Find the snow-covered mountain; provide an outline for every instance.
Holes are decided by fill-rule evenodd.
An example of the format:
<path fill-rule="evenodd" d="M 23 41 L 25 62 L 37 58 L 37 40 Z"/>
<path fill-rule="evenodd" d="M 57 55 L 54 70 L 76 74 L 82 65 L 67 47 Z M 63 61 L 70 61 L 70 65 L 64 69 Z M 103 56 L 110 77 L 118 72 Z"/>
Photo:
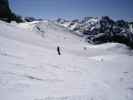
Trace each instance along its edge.
<path fill-rule="evenodd" d="M 78 20 L 74 20 L 70 21 L 68 20 L 58 19 L 56 22 L 60 25 L 65 27 L 72 31 L 77 32 L 75 33 L 80 34 L 86 37 L 87 41 L 90 43 L 97 44 L 111 42 L 122 43 L 127 45 L 131 47 L 132 49 L 133 47 L 133 30 L 132 32 L 133 27 L 132 24 L 123 20 L 121 20 L 115 21 L 108 17 L 109 16 L 105 16 L 100 18 L 95 17 L 97 18 L 89 17 L 85 17 L 84 19 Z"/>
<path fill-rule="evenodd" d="M 52 21 L 40 21 L 30 22 L 18 24 L 11 23 L 11 24 L 0 21 L 0 96 L 1 100 L 133 100 L 133 72 L 133 61 L 133 51 L 126 46 L 122 44 L 116 43 L 108 43 L 100 45 L 94 45 L 86 43 L 81 35 L 77 35 L 66 28 Z M 61 47 L 60 48 L 61 54 L 59 57 L 57 50 L 57 46 Z"/>
<path fill-rule="evenodd" d="M 98 24 L 99 18 L 95 17 L 97 18 L 90 17 L 86 17 L 84 18 L 79 20 L 79 19 L 74 20 L 70 20 L 60 19 L 62 18 L 57 19 L 57 23 L 58 23 L 63 26 L 73 31 L 79 32 L 79 33 L 83 34 L 84 30 L 87 30 L 91 28 L 97 24 Z"/>

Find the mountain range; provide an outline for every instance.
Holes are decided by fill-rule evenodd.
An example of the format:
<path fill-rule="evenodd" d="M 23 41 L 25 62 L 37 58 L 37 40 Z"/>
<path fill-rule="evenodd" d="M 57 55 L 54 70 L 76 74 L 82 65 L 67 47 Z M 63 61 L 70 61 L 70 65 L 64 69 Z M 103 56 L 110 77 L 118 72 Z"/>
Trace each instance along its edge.
<path fill-rule="evenodd" d="M 60 24 L 60 25 L 65 27 L 74 32 L 81 35 L 81 36 L 85 37 L 87 42 L 94 44 L 99 44 L 103 43 L 112 42 L 122 43 L 127 45 L 131 47 L 132 49 L 133 47 L 133 23 L 122 20 L 119 20 L 115 21 L 109 17 L 108 16 L 104 16 L 100 18 L 96 17 L 97 18 L 91 17 L 86 17 L 80 20 L 76 19 L 77 20 L 73 20 L 69 21 L 71 20 L 58 19 L 56 22 Z"/>

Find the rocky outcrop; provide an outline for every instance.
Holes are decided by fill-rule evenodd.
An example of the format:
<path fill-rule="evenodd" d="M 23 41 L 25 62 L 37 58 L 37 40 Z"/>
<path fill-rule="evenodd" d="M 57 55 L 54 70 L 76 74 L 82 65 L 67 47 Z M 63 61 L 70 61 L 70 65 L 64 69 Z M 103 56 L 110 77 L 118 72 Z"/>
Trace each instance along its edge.
<path fill-rule="evenodd" d="M 98 21 L 100 27 L 96 28 L 96 27 L 89 31 L 88 38 L 87 37 L 89 43 L 90 42 L 96 44 L 111 42 L 113 42 L 122 43 L 127 45 L 132 48 L 133 48 L 133 34 L 130 30 L 129 25 L 129 23 L 123 20 L 114 21 L 108 17 L 107 16 L 103 17 L 102 18 L 99 22 Z M 94 34 L 90 36 L 90 33 L 92 33 Z"/>
<path fill-rule="evenodd" d="M 84 36 L 86 37 L 86 41 L 90 42 L 88 43 L 98 44 L 110 42 L 114 42 L 121 43 L 125 44 L 131 47 L 132 49 L 133 47 L 133 23 L 129 23 L 129 22 L 123 20 L 119 20 L 115 21 L 111 19 L 111 18 L 107 16 L 104 16 L 100 18 L 87 17 L 83 18 L 85 19 L 72 21 L 61 20 L 61 19 L 56 21 L 61 25 L 65 26 L 66 27 L 72 31 L 76 32 L 80 32 Z"/>
<path fill-rule="evenodd" d="M 0 0 L 0 19 L 7 21 L 9 21 L 9 20 L 12 15 L 12 13 L 9 7 L 9 3 L 8 0 Z"/>
<path fill-rule="evenodd" d="M 20 16 L 18 16 L 12 12 L 9 6 L 9 1 L 7 0 L 0 0 L 0 20 L 2 20 L 8 22 L 14 21 L 18 22 L 22 22 L 22 20 Z"/>

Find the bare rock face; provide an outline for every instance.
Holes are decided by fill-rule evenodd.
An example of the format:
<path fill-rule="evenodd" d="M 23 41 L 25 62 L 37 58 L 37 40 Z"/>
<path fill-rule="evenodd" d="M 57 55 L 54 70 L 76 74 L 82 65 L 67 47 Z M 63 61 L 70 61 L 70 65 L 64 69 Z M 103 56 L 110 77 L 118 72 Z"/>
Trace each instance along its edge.
<path fill-rule="evenodd" d="M 0 0 L 0 20 L 2 20 L 8 22 L 14 21 L 18 22 L 22 22 L 22 20 L 20 16 L 18 16 L 12 12 L 9 6 L 9 1 L 7 0 Z"/>
<path fill-rule="evenodd" d="M 12 15 L 12 13 L 9 7 L 9 1 L 7 0 L 0 0 L 0 19 L 4 20 L 8 20 Z"/>

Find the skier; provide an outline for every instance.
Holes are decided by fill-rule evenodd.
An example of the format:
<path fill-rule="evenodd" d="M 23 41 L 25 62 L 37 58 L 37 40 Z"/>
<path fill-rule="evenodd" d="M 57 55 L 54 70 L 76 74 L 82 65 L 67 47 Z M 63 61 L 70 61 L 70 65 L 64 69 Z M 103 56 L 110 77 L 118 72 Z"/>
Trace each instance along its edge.
<path fill-rule="evenodd" d="M 60 48 L 58 45 L 57 48 L 58 55 L 61 55 Z"/>

